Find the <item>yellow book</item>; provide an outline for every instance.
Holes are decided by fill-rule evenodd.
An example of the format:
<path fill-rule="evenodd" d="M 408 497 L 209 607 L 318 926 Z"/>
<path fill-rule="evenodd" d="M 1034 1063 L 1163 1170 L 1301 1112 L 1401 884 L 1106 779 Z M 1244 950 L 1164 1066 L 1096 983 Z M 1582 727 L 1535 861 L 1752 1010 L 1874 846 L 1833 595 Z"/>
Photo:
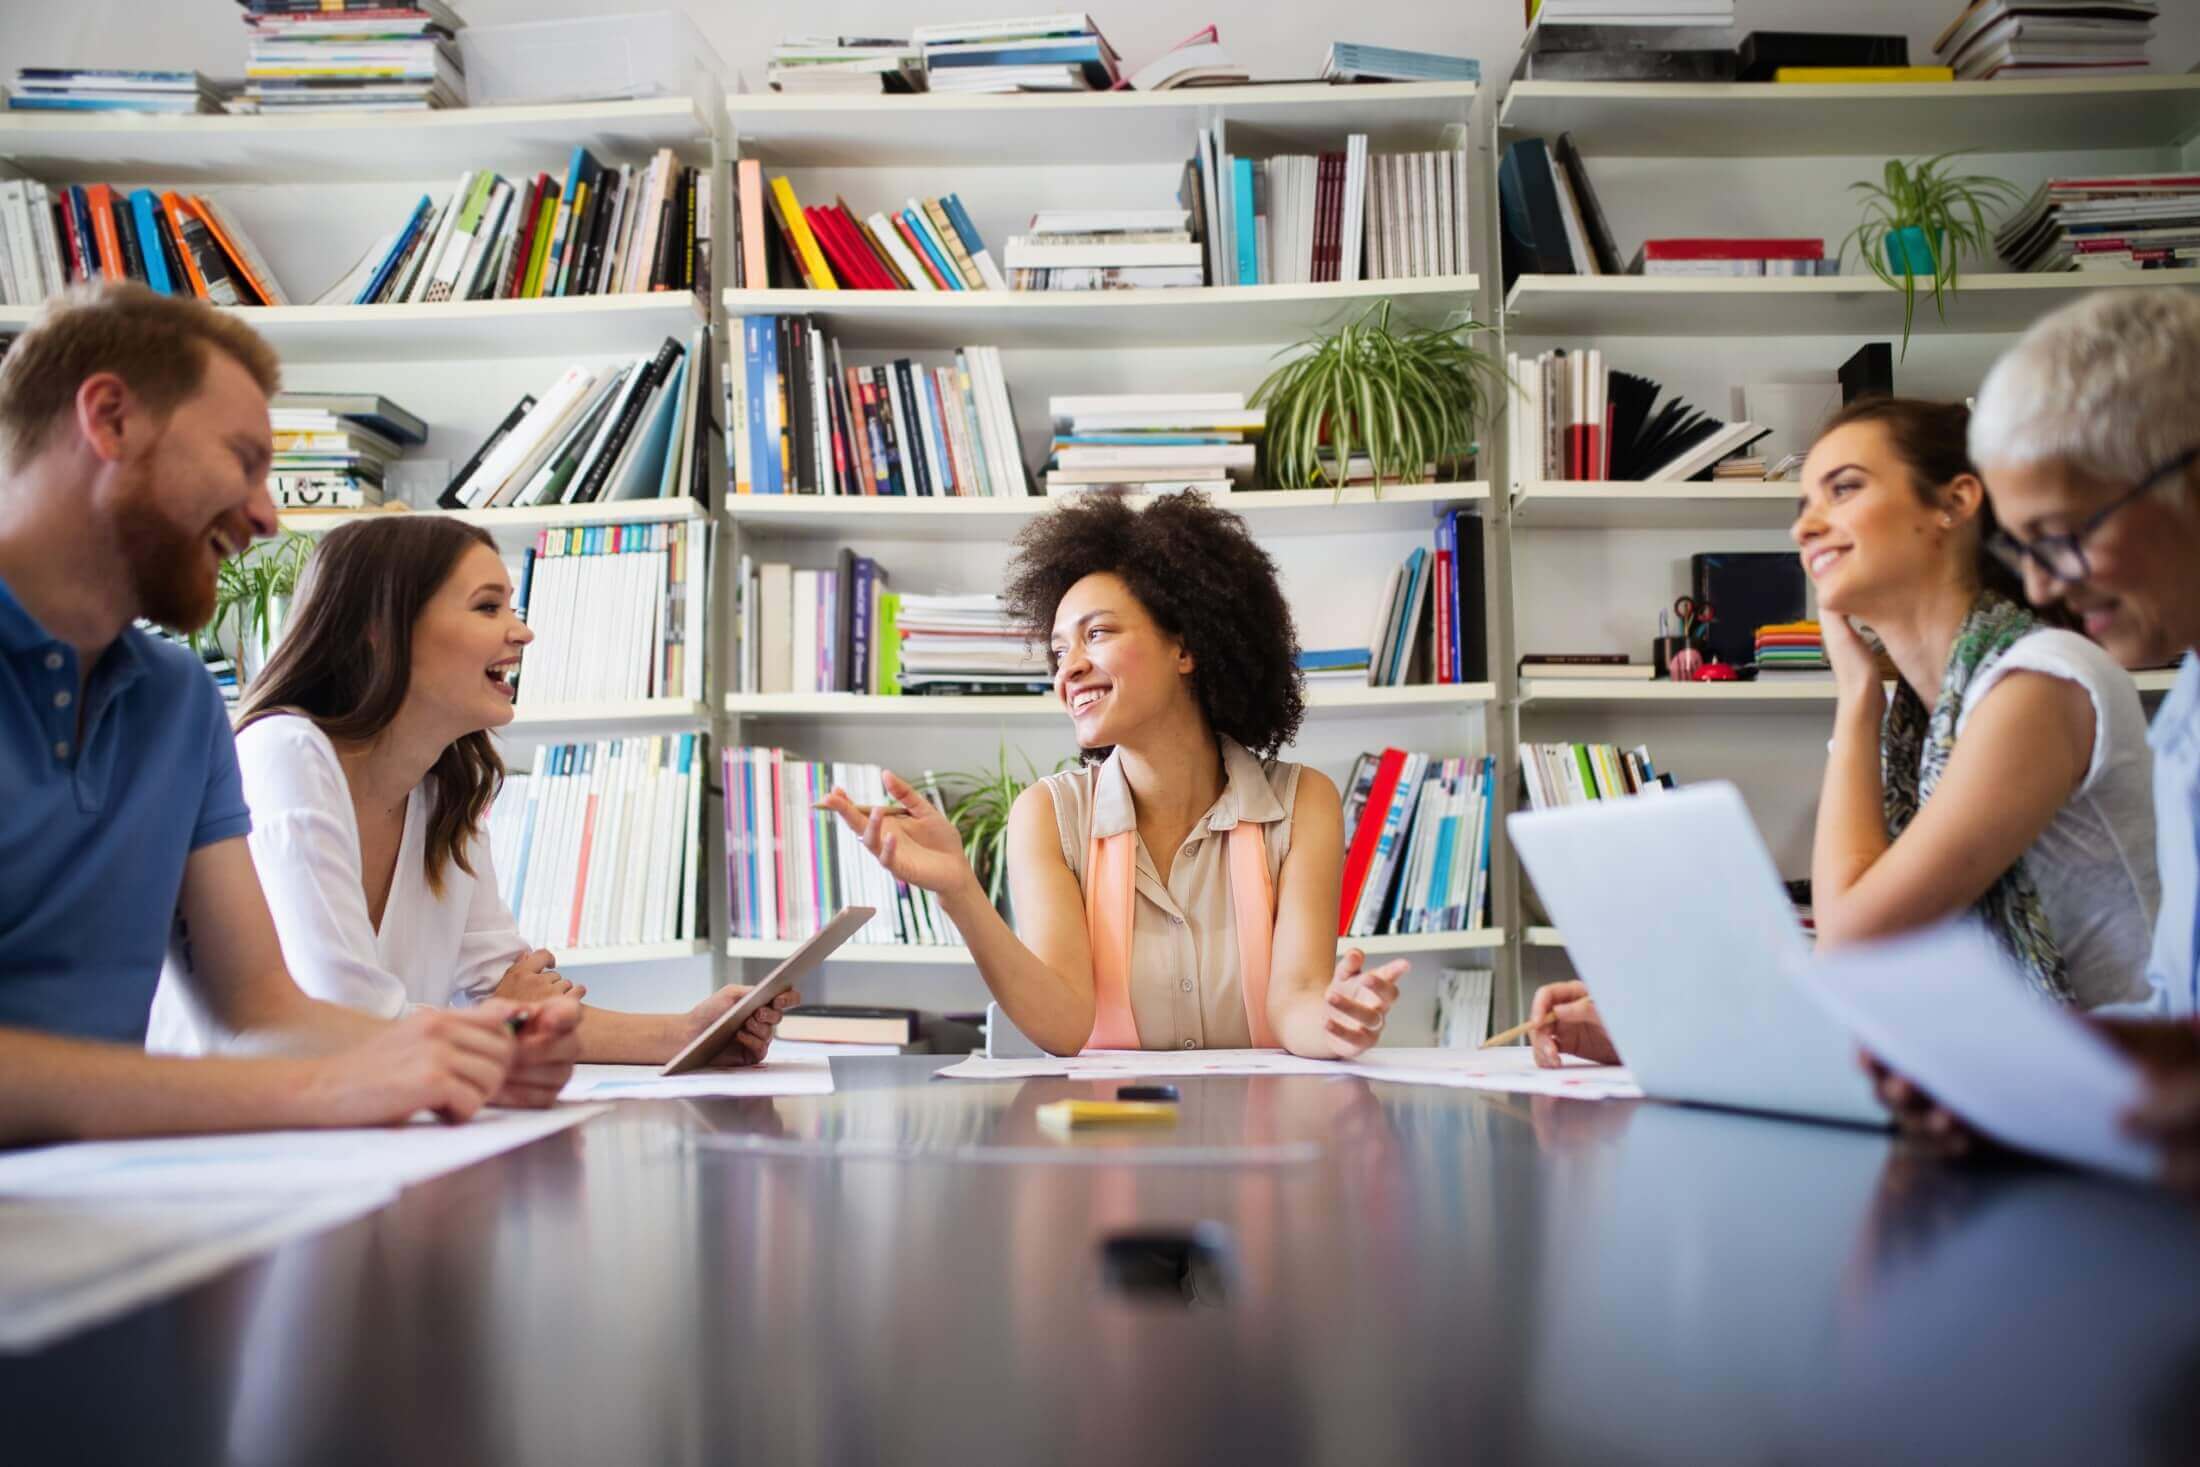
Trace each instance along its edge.
<path fill-rule="evenodd" d="M 1902 67 L 1782 67 L 1775 70 L 1774 79 L 1776 83 L 1833 84 L 1912 83 L 1950 82 L 1955 79 L 1953 68 L 1945 66 L 1906 66 Z"/>
<path fill-rule="evenodd" d="M 774 204 L 789 237 L 793 241 L 799 262 L 813 289 L 834 290 L 839 287 L 808 224 L 801 205 L 788 180 L 783 175 L 770 180 Z"/>

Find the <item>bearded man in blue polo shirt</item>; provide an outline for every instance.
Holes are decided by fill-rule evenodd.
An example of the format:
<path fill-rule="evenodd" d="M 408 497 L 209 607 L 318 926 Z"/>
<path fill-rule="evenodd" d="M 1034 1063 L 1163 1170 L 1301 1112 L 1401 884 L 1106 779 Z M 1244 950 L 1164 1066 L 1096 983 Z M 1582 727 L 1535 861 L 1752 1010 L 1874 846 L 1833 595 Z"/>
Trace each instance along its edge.
<path fill-rule="evenodd" d="M 193 655 L 134 626 L 140 618 L 185 631 L 208 621 L 220 565 L 278 527 L 266 480 L 273 445 L 267 403 L 279 376 L 275 354 L 248 326 L 201 303 L 118 284 L 72 293 L 49 306 L 0 361 L 0 1145 L 41 1139 L 391 1122 L 425 1109 L 462 1120 L 487 1103 L 548 1104 L 571 1070 L 579 1005 L 562 999 L 522 1016 L 508 1003 L 415 1012 L 392 1024 L 306 997 L 290 979 L 244 838 L 250 827 L 226 713 L 212 679 Z M 142 1048 L 152 994 L 172 943 L 202 1002 L 234 1039 L 222 1058 L 153 1057 Z"/>

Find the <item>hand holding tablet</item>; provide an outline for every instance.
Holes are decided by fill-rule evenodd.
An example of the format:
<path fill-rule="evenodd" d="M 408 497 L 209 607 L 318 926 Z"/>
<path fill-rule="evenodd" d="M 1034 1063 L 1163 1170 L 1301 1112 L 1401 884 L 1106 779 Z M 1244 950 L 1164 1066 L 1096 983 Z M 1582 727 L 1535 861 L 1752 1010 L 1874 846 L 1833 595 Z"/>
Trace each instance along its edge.
<path fill-rule="evenodd" d="M 750 991 L 663 1066 L 660 1073 L 667 1076 L 683 1074 L 708 1066 L 727 1046 L 731 1045 L 750 1018 L 823 962 L 876 914 L 874 908 L 857 906 L 843 909 Z"/>

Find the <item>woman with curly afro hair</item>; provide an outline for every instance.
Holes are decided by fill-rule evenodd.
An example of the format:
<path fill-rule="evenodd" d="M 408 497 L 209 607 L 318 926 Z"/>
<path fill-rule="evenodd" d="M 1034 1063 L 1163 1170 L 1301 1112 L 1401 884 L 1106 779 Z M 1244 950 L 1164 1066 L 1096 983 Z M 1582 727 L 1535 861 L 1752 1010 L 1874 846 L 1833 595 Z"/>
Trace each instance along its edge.
<path fill-rule="evenodd" d="M 1005 597 L 1032 636 L 1046 639 L 1054 683 L 1084 754 L 1080 768 L 1038 782 L 1015 802 L 1009 826 L 1009 875 L 1017 928 L 1012 931 L 989 904 L 950 822 L 891 771 L 884 782 L 901 809 L 859 807 L 837 789 L 827 801 L 892 875 L 939 894 L 993 993 L 1020 1030 L 1057 1055 L 1093 1048 L 1281 1047 L 1302 1056 L 1352 1058 L 1376 1042 L 1406 965 L 1399 961 L 1363 974 L 1358 950 L 1335 954 L 1344 842 L 1339 792 L 1321 772 L 1278 759 L 1304 714 L 1295 630 L 1272 563 L 1235 516 L 1190 492 L 1138 509 L 1117 494 L 1091 494 L 1064 503 L 1022 532 Z"/>

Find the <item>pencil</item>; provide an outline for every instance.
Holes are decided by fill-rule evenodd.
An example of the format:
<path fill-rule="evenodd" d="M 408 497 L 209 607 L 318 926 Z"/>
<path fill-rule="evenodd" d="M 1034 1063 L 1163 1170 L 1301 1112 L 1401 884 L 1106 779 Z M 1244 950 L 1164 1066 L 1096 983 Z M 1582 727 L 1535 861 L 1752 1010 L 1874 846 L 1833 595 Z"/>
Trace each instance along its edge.
<path fill-rule="evenodd" d="M 1552 1025 L 1556 1022 L 1556 1014 L 1546 1014 L 1542 1019 L 1525 1022 L 1490 1037 L 1477 1047 L 1481 1049 L 1488 1049 L 1509 1043 Z"/>

